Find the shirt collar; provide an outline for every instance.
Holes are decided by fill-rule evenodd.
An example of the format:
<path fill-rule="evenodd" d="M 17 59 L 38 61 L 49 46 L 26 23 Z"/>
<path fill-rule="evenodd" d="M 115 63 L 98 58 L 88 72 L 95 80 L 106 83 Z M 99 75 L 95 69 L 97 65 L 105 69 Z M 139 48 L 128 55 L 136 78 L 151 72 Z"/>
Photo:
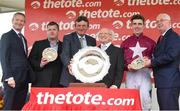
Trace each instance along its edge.
<path fill-rule="evenodd" d="M 84 36 L 81 36 L 77 33 L 78 38 L 85 38 L 85 34 Z"/>
<path fill-rule="evenodd" d="M 162 35 L 163 37 L 169 29 L 171 29 L 171 27 L 167 29 Z"/>
<path fill-rule="evenodd" d="M 12 28 L 18 36 L 19 33 L 22 33 L 16 30 L 16 29 Z"/>
<path fill-rule="evenodd" d="M 134 33 L 133 36 L 137 37 L 138 37 L 138 38 L 143 36 L 143 33 L 142 33 L 138 36 L 136 36 Z"/>
<path fill-rule="evenodd" d="M 106 49 L 113 43 L 111 42 L 105 44 L 101 44 L 101 48 L 103 46 L 106 46 Z"/>
<path fill-rule="evenodd" d="M 59 40 L 54 41 L 52 42 L 48 39 L 49 42 L 51 46 L 55 46 L 58 45 Z"/>

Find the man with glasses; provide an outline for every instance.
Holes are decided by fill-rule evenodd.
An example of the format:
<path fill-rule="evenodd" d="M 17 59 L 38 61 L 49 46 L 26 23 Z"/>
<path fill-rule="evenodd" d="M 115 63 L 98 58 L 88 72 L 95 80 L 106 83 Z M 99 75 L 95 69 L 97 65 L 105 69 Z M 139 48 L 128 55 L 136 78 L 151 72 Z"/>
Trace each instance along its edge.
<path fill-rule="evenodd" d="M 176 32 L 175 33 L 171 27 L 171 19 L 169 15 L 165 13 L 161 13 L 156 17 L 157 25 L 157 29 L 159 30 L 160 34 L 159 41 L 158 39 L 157 45 L 153 54 L 154 56 L 151 60 L 146 57 L 144 58 L 146 65 L 146 67 L 148 67 L 152 66 L 155 80 L 155 86 L 157 89 L 157 97 L 160 109 L 161 110 L 179 110 L 179 105 L 178 101 L 180 92 L 180 72 L 178 68 L 179 64 L 180 56 L 180 37 Z"/>
<path fill-rule="evenodd" d="M 111 66 L 110 67 L 108 73 L 103 79 L 104 80 L 98 81 L 106 84 L 108 88 L 119 88 L 121 84 L 123 77 L 124 64 L 123 49 L 121 48 L 115 47 L 112 43 L 114 36 L 114 32 L 111 30 L 106 28 L 102 28 L 99 32 L 98 34 L 98 38 L 100 43 L 100 48 L 106 52 L 109 57 Z"/>

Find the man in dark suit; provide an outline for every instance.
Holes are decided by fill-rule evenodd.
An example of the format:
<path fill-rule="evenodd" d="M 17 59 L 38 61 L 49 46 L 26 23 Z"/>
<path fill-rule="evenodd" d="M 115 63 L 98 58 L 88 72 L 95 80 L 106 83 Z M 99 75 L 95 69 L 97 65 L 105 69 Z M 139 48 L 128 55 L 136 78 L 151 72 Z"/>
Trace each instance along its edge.
<path fill-rule="evenodd" d="M 180 39 L 179 35 L 175 32 L 173 30 L 171 27 L 171 19 L 169 15 L 164 13 L 162 13 L 158 15 L 156 19 L 157 24 L 157 28 L 159 31 L 161 35 L 157 43 L 157 45 L 153 54 L 154 56 L 155 57 L 151 60 L 147 58 L 144 58 L 146 62 L 146 67 L 150 66 L 150 64 L 153 68 L 155 81 L 155 85 L 157 89 L 157 97 L 160 109 L 161 110 L 179 110 L 179 105 L 178 100 L 180 92 L 180 72 L 178 69 L 179 62 L 180 58 Z"/>
<path fill-rule="evenodd" d="M 59 85 L 59 81 L 61 73 L 62 67 L 62 63 L 60 57 L 60 56 L 62 49 L 62 42 L 58 40 L 59 26 L 56 22 L 49 22 L 47 26 L 47 34 L 48 38 L 43 40 L 37 41 L 34 43 L 31 51 L 29 56 L 29 60 L 32 67 L 35 73 L 34 72 L 35 80 L 32 84 L 33 87 L 62 87 Z M 43 50 L 47 48 L 52 48 L 56 50 L 58 54 L 58 56 L 55 61 L 50 61 L 46 58 L 42 57 Z"/>
<path fill-rule="evenodd" d="M 112 43 L 114 35 L 114 32 L 112 30 L 105 28 L 103 28 L 99 31 L 98 36 L 99 42 L 101 43 L 100 46 L 100 48 L 106 52 L 109 57 L 110 63 L 111 65 L 108 72 L 108 74 L 103 78 L 104 79 L 98 82 L 104 83 L 106 84 L 108 88 L 119 88 L 121 84 L 123 76 L 124 64 L 124 58 L 123 49 L 121 48 L 115 47 Z"/>
<path fill-rule="evenodd" d="M 3 73 L 2 81 L 4 86 L 4 92 L 5 90 L 4 97 L 4 101 L 5 105 L 4 106 L 4 110 L 20 110 L 23 106 L 25 103 L 25 101 L 28 89 L 29 75 L 29 71 L 31 70 L 30 65 L 27 58 L 27 51 L 28 53 L 27 47 L 27 43 L 25 38 L 21 33 L 21 31 L 25 23 L 25 15 L 21 13 L 15 13 L 12 20 L 12 24 L 13 28 L 8 32 L 2 35 L 1 41 L 0 46 L 1 44 L 1 50 L 0 48 L 1 54 L 1 62 Z"/>
<path fill-rule="evenodd" d="M 66 87 L 69 86 L 69 83 L 74 83 L 79 82 L 81 81 L 76 80 L 76 78 L 68 72 L 70 71 L 71 73 L 71 67 L 70 62 L 74 54 L 76 54 L 79 50 L 79 49 L 83 48 L 87 46 L 96 46 L 96 41 L 93 37 L 86 35 L 86 31 L 87 31 L 89 26 L 89 22 L 87 18 L 88 17 L 83 16 L 79 16 L 75 21 L 75 32 L 73 32 L 69 34 L 64 36 L 63 43 L 63 47 L 61 57 L 61 59 L 63 63 L 63 69 L 60 80 L 60 84 Z"/>

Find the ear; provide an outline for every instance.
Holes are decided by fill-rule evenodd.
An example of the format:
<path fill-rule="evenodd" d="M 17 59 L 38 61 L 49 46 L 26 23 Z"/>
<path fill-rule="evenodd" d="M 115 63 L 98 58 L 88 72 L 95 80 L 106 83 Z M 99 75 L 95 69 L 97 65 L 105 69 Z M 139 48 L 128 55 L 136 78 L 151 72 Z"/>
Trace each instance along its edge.
<path fill-rule="evenodd" d="M 143 26 L 145 29 L 146 23 L 146 21 L 143 22 Z"/>
<path fill-rule="evenodd" d="M 11 21 L 13 24 L 14 17 L 13 17 Z"/>
<path fill-rule="evenodd" d="M 73 27 L 75 30 L 76 25 L 74 22 Z"/>
<path fill-rule="evenodd" d="M 131 29 L 133 24 L 131 20 L 129 25 Z"/>
<path fill-rule="evenodd" d="M 111 42 L 116 38 L 111 37 L 109 38 L 109 42 Z"/>

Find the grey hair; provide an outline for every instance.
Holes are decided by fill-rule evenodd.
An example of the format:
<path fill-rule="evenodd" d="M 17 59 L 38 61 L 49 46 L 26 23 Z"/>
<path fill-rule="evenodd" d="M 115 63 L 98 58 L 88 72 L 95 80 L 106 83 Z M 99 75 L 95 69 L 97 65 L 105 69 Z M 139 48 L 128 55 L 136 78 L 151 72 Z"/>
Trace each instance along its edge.
<path fill-rule="evenodd" d="M 162 16 L 164 19 L 171 20 L 170 14 L 169 16 L 167 13 L 161 13 L 156 17 Z"/>
<path fill-rule="evenodd" d="M 113 39 L 115 38 L 115 34 L 113 30 L 108 28 L 103 28 L 99 31 L 98 32 L 96 35 L 96 38 L 98 38 L 99 34 L 102 29 L 107 29 L 109 34 L 111 35 Z"/>

